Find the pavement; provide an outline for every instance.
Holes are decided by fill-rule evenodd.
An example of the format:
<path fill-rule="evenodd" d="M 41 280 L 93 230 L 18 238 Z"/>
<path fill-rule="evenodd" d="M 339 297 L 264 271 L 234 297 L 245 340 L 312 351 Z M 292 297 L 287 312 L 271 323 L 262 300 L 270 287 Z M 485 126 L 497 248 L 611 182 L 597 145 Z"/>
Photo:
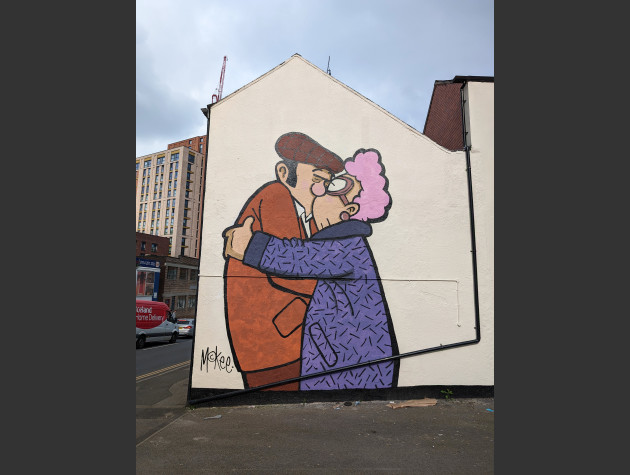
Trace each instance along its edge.
<path fill-rule="evenodd" d="M 183 473 L 324 473 L 347 474 L 381 473 L 420 474 L 494 474 L 494 398 L 439 398 L 433 406 L 392 408 L 388 404 L 404 402 L 408 400 L 335 401 L 280 404 L 255 404 L 233 405 L 226 399 L 217 400 L 217 405 L 186 407 L 189 368 L 185 367 L 136 382 L 136 474 Z"/>

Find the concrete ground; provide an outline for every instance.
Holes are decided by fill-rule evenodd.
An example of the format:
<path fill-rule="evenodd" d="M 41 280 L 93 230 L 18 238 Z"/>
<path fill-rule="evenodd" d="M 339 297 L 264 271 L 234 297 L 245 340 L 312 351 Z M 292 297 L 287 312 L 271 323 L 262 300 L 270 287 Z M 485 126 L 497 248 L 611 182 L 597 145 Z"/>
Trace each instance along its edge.
<path fill-rule="evenodd" d="M 383 473 L 436 474 L 494 474 L 494 398 L 438 399 L 435 406 L 391 408 L 388 401 L 351 401 L 231 406 L 227 405 L 191 408 L 186 406 L 188 367 L 161 376 L 136 383 L 136 474 L 177 473 L 312 473 L 359 474 L 377 472 Z"/>

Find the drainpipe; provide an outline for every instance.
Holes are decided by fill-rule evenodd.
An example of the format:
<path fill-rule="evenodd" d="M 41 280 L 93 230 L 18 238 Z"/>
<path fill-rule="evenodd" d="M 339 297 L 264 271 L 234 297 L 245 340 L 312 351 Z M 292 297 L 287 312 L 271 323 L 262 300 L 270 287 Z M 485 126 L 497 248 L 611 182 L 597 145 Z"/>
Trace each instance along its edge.
<path fill-rule="evenodd" d="M 461 101 L 462 125 L 464 152 L 466 156 L 466 165 L 468 188 L 469 214 L 470 220 L 471 246 L 473 273 L 474 304 L 475 312 L 475 318 L 476 338 L 475 343 L 479 342 L 481 337 L 480 332 L 479 304 L 478 289 L 477 261 L 476 250 L 476 238 L 474 216 L 473 189 L 472 186 L 471 160 L 470 155 L 471 145 L 468 145 L 468 137 L 469 133 L 466 121 L 466 116 L 465 112 L 466 108 L 465 89 L 468 82 L 464 80 L 460 89 Z"/>
<path fill-rule="evenodd" d="M 476 344 L 481 340 L 480 327 L 477 269 L 473 198 L 470 152 L 470 147 L 467 143 L 468 133 L 465 114 L 465 101 L 464 90 L 468 81 L 464 81 L 460 90 L 461 98 L 462 129 L 466 159 L 466 164 L 471 240 L 475 318 L 476 339 L 463 341 L 414 351 L 348 366 L 275 382 L 251 388 L 247 388 L 192 400 L 190 398 L 191 383 L 189 381 L 188 392 L 188 405 L 194 405 L 218 399 L 240 395 L 306 379 L 314 378 L 344 371 L 418 355 Z M 209 105 L 208 107 L 208 131 L 209 129 Z M 192 363 L 189 380 L 192 376 Z M 193 361 L 191 354 L 191 362 Z"/>

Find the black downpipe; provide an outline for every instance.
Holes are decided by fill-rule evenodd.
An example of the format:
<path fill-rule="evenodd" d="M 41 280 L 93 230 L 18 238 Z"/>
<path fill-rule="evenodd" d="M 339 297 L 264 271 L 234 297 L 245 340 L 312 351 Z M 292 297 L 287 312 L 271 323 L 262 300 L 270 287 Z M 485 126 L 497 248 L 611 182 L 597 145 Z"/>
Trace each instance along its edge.
<path fill-rule="evenodd" d="M 464 97 L 464 90 L 468 81 L 464 81 L 460 89 L 461 101 L 462 124 L 463 138 L 463 142 L 466 158 L 466 164 L 468 188 L 470 225 L 471 237 L 471 247 L 473 270 L 473 279 L 474 299 L 475 317 L 476 339 L 475 343 L 479 342 L 481 337 L 480 332 L 479 306 L 477 264 L 475 228 L 473 195 L 470 150 L 472 146 L 468 146 L 467 139 L 468 132 L 467 127 L 465 113 L 465 105 L 466 101 Z"/>
<path fill-rule="evenodd" d="M 474 214 L 470 148 L 467 144 L 467 129 L 465 117 L 465 108 L 464 89 L 467 83 L 465 80 L 461 88 L 461 105 L 463 140 L 466 157 L 466 165 L 468 188 L 469 208 L 472 254 L 475 321 L 476 339 L 438 346 L 414 351 L 348 366 L 275 382 L 264 385 L 224 393 L 192 400 L 188 399 L 188 404 L 193 405 L 261 390 L 285 384 L 335 373 L 413 356 L 475 344 L 479 342 L 481 337 L 480 330 L 478 287 Z M 189 385 L 189 392 L 188 397 L 190 397 L 191 382 Z M 208 110 L 208 131 L 209 129 L 209 108 Z M 191 365 L 191 377 L 192 375 L 192 363 Z"/>

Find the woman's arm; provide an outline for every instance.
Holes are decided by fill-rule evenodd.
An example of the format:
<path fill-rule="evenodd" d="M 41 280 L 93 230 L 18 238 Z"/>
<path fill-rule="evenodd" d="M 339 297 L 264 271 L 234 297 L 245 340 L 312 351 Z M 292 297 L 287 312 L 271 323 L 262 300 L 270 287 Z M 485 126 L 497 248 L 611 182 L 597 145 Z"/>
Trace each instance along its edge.
<path fill-rule="evenodd" d="M 285 277 L 320 278 L 343 277 L 352 274 L 355 267 L 359 265 L 369 257 L 360 237 L 354 237 L 326 240 L 320 240 L 280 239 L 261 232 L 255 232 L 244 254 L 243 263 L 267 273 Z"/>

